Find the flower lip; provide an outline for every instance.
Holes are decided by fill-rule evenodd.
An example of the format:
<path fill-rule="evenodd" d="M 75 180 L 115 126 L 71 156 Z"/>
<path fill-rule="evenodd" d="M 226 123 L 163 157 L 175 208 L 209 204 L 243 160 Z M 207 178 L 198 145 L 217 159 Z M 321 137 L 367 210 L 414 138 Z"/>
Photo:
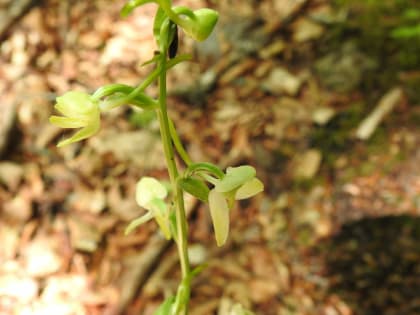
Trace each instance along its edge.
<path fill-rule="evenodd" d="M 229 232 L 229 213 L 233 206 L 235 200 L 242 200 L 253 196 L 264 190 L 264 184 L 257 178 L 255 177 L 256 173 L 255 169 L 251 166 L 247 165 L 237 167 L 231 167 L 226 170 L 226 175 L 220 180 L 218 180 L 208 194 L 208 199 L 210 212 L 215 234 L 216 242 L 218 246 L 222 246 L 226 242 Z"/>
<path fill-rule="evenodd" d="M 229 207 L 224 195 L 218 192 L 213 189 L 209 193 L 208 200 L 209 198 L 209 205 L 210 213 L 213 224 L 215 234 L 216 242 L 218 246 L 222 246 L 226 242 L 229 232 Z"/>
<path fill-rule="evenodd" d="M 240 200 L 249 198 L 263 191 L 264 190 L 264 186 L 262 182 L 257 178 L 252 178 L 252 179 L 246 182 L 236 190 L 235 195 L 235 200 Z"/>

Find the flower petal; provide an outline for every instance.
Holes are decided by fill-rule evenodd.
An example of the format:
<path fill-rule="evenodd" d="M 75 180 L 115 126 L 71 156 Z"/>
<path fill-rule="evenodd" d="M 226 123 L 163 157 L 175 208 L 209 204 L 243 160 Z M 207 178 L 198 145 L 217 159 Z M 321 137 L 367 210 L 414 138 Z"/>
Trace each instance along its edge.
<path fill-rule="evenodd" d="M 229 208 L 226 200 L 223 194 L 216 191 L 216 190 L 212 189 L 209 194 L 208 199 L 209 197 L 209 203 L 210 213 L 212 220 L 215 233 L 216 242 L 218 246 L 222 246 L 226 242 L 229 232 Z"/>
<path fill-rule="evenodd" d="M 84 116 L 90 112 L 97 105 L 93 102 L 91 97 L 89 94 L 79 91 L 69 91 L 61 96 L 56 98 L 56 102 L 55 108 L 61 113 L 65 116 L 70 117 L 75 117 Z"/>
<path fill-rule="evenodd" d="M 80 128 L 86 126 L 86 121 L 82 119 L 69 117 L 57 116 L 54 115 L 49 117 L 49 122 L 61 128 Z"/>
<path fill-rule="evenodd" d="M 99 125 L 89 125 L 75 133 L 72 137 L 69 138 L 59 142 L 56 147 L 61 147 L 67 145 L 71 143 L 77 142 L 87 138 L 95 134 L 99 129 Z"/>
<path fill-rule="evenodd" d="M 256 173 L 255 169 L 251 166 L 247 165 L 236 167 L 231 167 L 227 168 L 226 172 L 226 176 L 215 185 L 215 190 L 219 192 L 226 192 L 231 191 L 239 187 L 248 181 L 255 177 Z"/>
<path fill-rule="evenodd" d="M 257 178 L 254 178 L 249 181 L 245 183 L 240 187 L 238 189 L 235 194 L 235 198 L 236 200 L 240 200 L 248 198 L 253 196 L 264 190 L 264 186 L 262 182 Z"/>

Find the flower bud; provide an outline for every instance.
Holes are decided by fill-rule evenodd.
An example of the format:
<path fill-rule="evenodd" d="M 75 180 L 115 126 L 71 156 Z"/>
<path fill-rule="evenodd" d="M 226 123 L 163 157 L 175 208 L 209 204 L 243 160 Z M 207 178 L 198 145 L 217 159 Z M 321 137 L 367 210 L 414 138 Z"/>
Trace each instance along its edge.
<path fill-rule="evenodd" d="M 171 237 L 170 225 L 169 216 L 169 210 L 167 206 L 164 201 L 167 195 L 167 190 L 164 185 L 154 178 L 150 177 L 144 177 L 137 183 L 136 190 L 136 200 L 138 205 L 144 208 L 149 211 L 149 216 L 146 218 L 148 219 L 150 215 L 155 219 L 159 226 L 166 239 L 170 239 Z M 141 220 L 141 223 L 145 222 L 147 220 Z"/>
<path fill-rule="evenodd" d="M 203 41 L 208 38 L 217 23 L 219 14 L 215 11 L 211 9 L 207 8 L 203 8 L 194 11 L 194 18 L 186 17 L 180 25 L 188 35 L 192 37 L 195 40 L 199 41 Z"/>
<path fill-rule="evenodd" d="M 159 182 L 159 181 L 152 177 L 144 177 L 137 183 L 136 190 L 136 200 L 139 206 L 150 210 L 148 206 L 150 202 L 154 199 L 165 199 L 167 195 L 167 190 L 164 185 Z"/>

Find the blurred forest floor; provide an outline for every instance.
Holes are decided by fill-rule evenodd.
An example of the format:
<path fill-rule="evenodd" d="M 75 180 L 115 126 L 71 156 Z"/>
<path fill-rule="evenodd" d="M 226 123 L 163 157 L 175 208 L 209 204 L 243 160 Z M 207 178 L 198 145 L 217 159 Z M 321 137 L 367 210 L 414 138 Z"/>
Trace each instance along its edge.
<path fill-rule="evenodd" d="M 404 70 L 390 76 L 381 60 L 370 57 L 358 44 L 351 32 L 337 36 L 336 25 L 345 18 L 327 0 L 208 1 L 181 0 L 195 7 L 209 6 L 220 10 L 221 20 L 214 35 L 204 43 L 196 45 L 182 36 L 180 51 L 192 53 L 195 61 L 176 66 L 170 76 L 170 113 L 192 158 L 198 161 L 211 161 L 223 167 L 248 163 L 254 165 L 266 188 L 264 194 L 237 205 L 231 214 L 232 229 L 228 245 L 216 248 L 207 208 L 189 198 L 191 260 L 195 265 L 207 262 L 207 268 L 194 280 L 191 315 L 210 314 L 229 315 L 232 304 L 239 302 L 257 314 L 270 315 L 397 315 L 420 314 L 420 230 L 420 97 L 408 82 L 420 82 L 420 69 Z M 116 82 L 136 85 L 151 68 L 139 66 L 151 57 L 155 48 L 151 33 L 154 5 L 145 6 L 126 19 L 119 19 L 119 10 L 125 1 L 4 1 L 0 2 L 2 21 L 0 54 L 0 315 L 19 314 L 65 315 L 98 314 L 151 314 L 165 296 L 175 291 L 179 276 L 176 252 L 159 234 L 154 223 L 146 224 L 127 237 L 122 233 L 129 221 L 143 213 L 134 200 L 135 183 L 143 175 L 167 178 L 156 122 L 152 116 L 126 108 L 115 110 L 104 116 L 99 134 L 85 142 L 58 149 L 55 144 L 65 133 L 48 123 L 56 97 L 71 89 L 93 91 L 101 85 Z M 19 16 L 19 3 L 26 10 L 9 26 L 4 17 Z"/>

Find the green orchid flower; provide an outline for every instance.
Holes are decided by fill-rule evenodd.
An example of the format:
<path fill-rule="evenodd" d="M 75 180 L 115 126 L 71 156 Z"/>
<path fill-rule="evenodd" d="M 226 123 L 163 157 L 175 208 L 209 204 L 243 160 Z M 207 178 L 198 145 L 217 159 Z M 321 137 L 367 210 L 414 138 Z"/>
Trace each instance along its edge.
<path fill-rule="evenodd" d="M 149 211 L 146 214 L 132 221 L 126 228 L 125 233 L 129 233 L 142 224 L 153 218 L 155 219 L 166 239 L 171 239 L 169 212 L 168 208 L 164 200 L 168 193 L 166 187 L 153 177 L 144 177 L 137 183 L 136 190 L 136 201 L 138 205 Z"/>
<path fill-rule="evenodd" d="M 224 178 L 216 182 L 214 188 L 210 190 L 208 197 L 210 212 L 211 217 L 215 233 L 216 242 L 218 246 L 224 245 L 227 239 L 229 232 L 229 213 L 233 206 L 235 200 L 240 200 L 249 198 L 264 190 L 264 184 L 257 178 L 255 177 L 256 173 L 253 167 L 246 165 L 245 166 L 233 167 L 228 168 Z"/>
<path fill-rule="evenodd" d="M 67 139 L 60 141 L 57 146 L 60 147 L 85 139 L 97 133 L 100 127 L 100 114 L 99 103 L 86 93 L 78 91 L 70 91 L 61 96 L 56 98 L 56 102 L 55 109 L 65 116 L 57 116 L 53 115 L 49 118 L 49 122 L 61 128 L 83 128 Z"/>

